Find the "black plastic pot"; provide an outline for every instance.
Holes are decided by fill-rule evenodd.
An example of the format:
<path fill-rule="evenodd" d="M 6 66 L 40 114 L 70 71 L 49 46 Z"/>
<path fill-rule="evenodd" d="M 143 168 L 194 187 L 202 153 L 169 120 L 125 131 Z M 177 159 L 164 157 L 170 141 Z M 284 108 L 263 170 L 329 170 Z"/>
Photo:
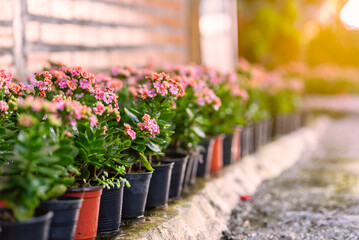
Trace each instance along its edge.
<path fill-rule="evenodd" d="M 234 161 L 232 158 L 232 150 L 233 136 L 232 134 L 230 135 L 226 135 L 223 140 L 223 166 L 226 166 L 230 164 Z"/>
<path fill-rule="evenodd" d="M 240 155 L 241 158 L 249 154 L 248 141 L 248 127 L 246 126 L 245 125 L 242 129 L 240 138 L 241 138 L 240 142 L 240 146 L 241 150 Z"/>
<path fill-rule="evenodd" d="M 201 161 L 198 162 L 198 166 L 196 175 L 199 177 L 203 177 L 208 178 L 210 174 L 211 158 L 212 157 L 213 145 L 214 142 L 212 138 L 208 140 L 203 142 L 200 144 L 203 148 L 202 156 Z"/>
<path fill-rule="evenodd" d="M 122 218 L 134 218 L 143 216 L 147 199 L 148 192 L 151 178 L 153 172 L 145 172 L 143 173 L 129 173 L 125 174 L 125 178 L 128 180 L 131 186 L 130 188 L 126 187 L 124 189 L 123 197 Z"/>
<path fill-rule="evenodd" d="M 101 197 L 99 215 L 98 227 L 97 232 L 100 233 L 110 232 L 117 231 L 121 224 L 121 219 L 123 199 L 124 182 L 120 182 L 120 187 L 115 186 L 110 188 L 111 189 L 104 188 Z"/>
<path fill-rule="evenodd" d="M 189 183 L 191 184 L 195 184 L 196 180 L 197 173 L 200 159 L 202 159 L 202 156 L 200 155 L 192 155 L 188 157 L 192 159 L 192 167 L 189 178 Z"/>
<path fill-rule="evenodd" d="M 156 165 L 152 166 L 154 170 L 150 183 L 147 200 L 146 204 L 146 208 L 157 207 L 162 206 L 167 204 L 169 195 L 169 189 L 170 187 L 172 170 L 174 163 L 170 162 L 163 162 L 159 165 Z"/>
<path fill-rule="evenodd" d="M 259 122 L 254 123 L 254 136 L 253 140 L 254 150 L 255 152 L 259 150 L 259 149 L 262 145 L 263 137 L 263 121 L 259 121 Z"/>
<path fill-rule="evenodd" d="M 255 152 L 254 139 L 255 135 L 254 137 L 254 124 L 251 124 L 247 125 L 247 130 L 248 146 L 248 150 L 249 154 L 251 154 Z"/>
<path fill-rule="evenodd" d="M 172 170 L 171 180 L 170 184 L 169 195 L 169 199 L 177 198 L 180 197 L 183 186 L 183 183 L 185 175 L 186 165 L 188 160 L 188 156 L 184 154 L 176 153 L 166 153 L 166 162 L 173 162 L 174 164 Z"/>
<path fill-rule="evenodd" d="M 275 117 L 275 137 L 278 137 L 284 134 L 286 134 L 288 128 L 287 127 L 287 116 L 283 114 L 280 114 Z"/>
<path fill-rule="evenodd" d="M 184 178 L 183 184 L 183 188 L 185 188 L 189 185 L 192 175 L 194 160 L 193 158 L 189 157 L 186 164 Z"/>
<path fill-rule="evenodd" d="M 73 239 L 75 235 L 76 226 L 78 219 L 79 213 L 82 203 L 83 199 L 81 198 L 69 196 L 60 196 L 57 200 L 51 201 L 45 201 L 41 202 L 40 207 L 47 210 L 51 211 L 54 213 L 53 217 L 51 221 L 49 236 L 49 240 L 54 240 Z"/>
<path fill-rule="evenodd" d="M 273 123 L 273 119 L 271 118 L 267 120 L 267 134 L 266 143 L 270 142 L 272 139 Z"/>
<path fill-rule="evenodd" d="M 35 213 L 35 217 L 23 221 L 15 222 L 8 222 L 0 221 L 0 225 L 2 229 L 1 236 L 2 240 L 48 240 L 51 219 L 54 212 L 38 208 Z M 8 209 L 2 208 L 0 210 L 0 214 L 11 211 Z"/>

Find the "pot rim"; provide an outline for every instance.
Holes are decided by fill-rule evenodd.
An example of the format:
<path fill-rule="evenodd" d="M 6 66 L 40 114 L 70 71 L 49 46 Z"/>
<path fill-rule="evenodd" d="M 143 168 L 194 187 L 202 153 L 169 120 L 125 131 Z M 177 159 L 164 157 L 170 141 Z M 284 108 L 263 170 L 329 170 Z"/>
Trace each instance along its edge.
<path fill-rule="evenodd" d="M 74 203 L 78 203 L 83 201 L 83 198 L 72 196 L 64 195 L 52 200 L 49 200 L 43 201 L 39 204 L 54 205 L 58 203 L 65 203 L 69 204 Z"/>
<path fill-rule="evenodd" d="M 10 222 L 0 220 L 0 225 L 2 226 L 9 227 L 13 227 L 17 225 L 26 225 L 44 221 L 46 221 L 52 218 L 54 214 L 53 211 L 44 209 L 45 208 L 39 208 L 35 211 L 40 211 L 43 213 L 38 216 L 34 216 L 28 219 L 22 221 Z M 8 208 L 2 208 L 4 209 L 0 209 L 0 211 L 12 211 Z"/>
<path fill-rule="evenodd" d="M 104 185 L 99 185 L 101 186 L 97 186 L 81 187 L 74 187 L 76 188 L 69 187 L 67 188 L 67 192 L 83 192 L 96 191 L 104 188 Z"/>
<path fill-rule="evenodd" d="M 145 171 L 147 172 L 143 172 L 137 173 L 135 172 L 131 173 L 127 173 L 124 175 L 125 179 L 127 174 L 127 176 L 130 175 L 150 175 L 154 172 L 152 171 Z"/>

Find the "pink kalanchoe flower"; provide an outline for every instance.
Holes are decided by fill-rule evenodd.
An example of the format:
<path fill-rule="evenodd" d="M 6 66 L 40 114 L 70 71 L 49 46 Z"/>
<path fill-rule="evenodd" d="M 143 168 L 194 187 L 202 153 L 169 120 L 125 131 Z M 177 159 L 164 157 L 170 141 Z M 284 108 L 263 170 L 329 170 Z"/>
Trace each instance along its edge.
<path fill-rule="evenodd" d="M 136 124 L 140 127 L 141 130 L 146 130 L 148 131 L 150 136 L 154 138 L 156 134 L 160 134 L 159 127 L 157 124 L 155 119 L 151 119 L 149 115 L 147 114 L 146 114 L 142 117 L 143 123 L 140 123 Z"/>
<path fill-rule="evenodd" d="M 3 112 L 3 113 L 7 113 L 7 112 L 9 108 L 8 104 L 4 101 L 0 101 L 0 113 Z"/>
<path fill-rule="evenodd" d="M 102 135 L 105 135 L 107 130 L 108 130 L 107 126 L 104 126 L 102 127 L 104 131 L 100 134 Z"/>
<path fill-rule="evenodd" d="M 88 80 L 85 79 L 81 79 L 80 82 L 80 88 L 84 89 L 88 89 L 89 85 L 89 84 Z"/>
<path fill-rule="evenodd" d="M 67 87 L 67 82 L 65 81 L 61 81 L 59 82 L 58 83 L 58 84 L 61 90 L 62 89 L 63 89 Z"/>
<path fill-rule="evenodd" d="M 71 132 L 67 131 L 65 133 L 65 137 L 69 138 L 73 137 L 73 134 Z"/>
<path fill-rule="evenodd" d="M 34 120 L 31 116 L 26 114 L 27 115 L 21 115 L 18 117 L 18 121 L 19 125 L 27 127 L 29 127 L 33 124 Z"/>
<path fill-rule="evenodd" d="M 136 137 L 136 133 L 132 130 L 130 125 L 126 123 L 124 123 L 125 129 L 126 129 L 125 132 L 126 135 L 130 136 L 133 141 Z"/>
<path fill-rule="evenodd" d="M 97 106 L 93 108 L 94 112 L 98 115 L 102 115 L 105 110 L 105 109 L 104 105 L 100 102 L 99 102 L 95 105 Z"/>
<path fill-rule="evenodd" d="M 71 81 L 68 80 L 67 82 L 67 86 L 72 90 L 76 90 L 77 86 L 75 82 Z"/>
<path fill-rule="evenodd" d="M 98 124 L 97 119 L 98 118 L 94 115 L 91 115 L 89 118 L 89 122 L 91 127 L 93 127 L 97 125 Z"/>

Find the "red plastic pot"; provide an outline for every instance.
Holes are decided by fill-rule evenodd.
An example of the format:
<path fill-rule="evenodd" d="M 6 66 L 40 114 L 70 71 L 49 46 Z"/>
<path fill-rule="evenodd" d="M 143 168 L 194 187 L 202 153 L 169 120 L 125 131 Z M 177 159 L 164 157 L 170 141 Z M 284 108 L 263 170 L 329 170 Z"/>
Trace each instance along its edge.
<path fill-rule="evenodd" d="M 98 220 L 99 214 L 100 201 L 102 193 L 103 187 L 101 186 L 95 186 L 97 187 L 76 188 L 72 188 L 67 191 L 65 195 L 79 197 L 83 198 L 83 202 L 80 211 L 76 229 L 75 240 L 92 239 L 97 235 Z"/>
<path fill-rule="evenodd" d="M 6 207 L 5 202 L 4 201 L 0 201 L 0 208 Z"/>
<path fill-rule="evenodd" d="M 222 135 L 220 135 L 214 138 L 214 142 L 212 156 L 211 167 L 211 171 L 216 171 L 220 170 L 223 166 L 223 140 L 224 136 Z"/>
<path fill-rule="evenodd" d="M 232 147 L 232 156 L 234 160 L 234 161 L 238 161 L 240 159 L 241 149 L 241 128 L 239 127 L 235 127 L 234 130 L 233 134 Z"/>

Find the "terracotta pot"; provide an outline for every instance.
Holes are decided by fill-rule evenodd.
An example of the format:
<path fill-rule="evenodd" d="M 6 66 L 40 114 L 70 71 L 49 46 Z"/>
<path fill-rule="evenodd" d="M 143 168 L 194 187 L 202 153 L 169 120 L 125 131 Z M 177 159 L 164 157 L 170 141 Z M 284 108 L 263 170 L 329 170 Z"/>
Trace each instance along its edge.
<path fill-rule="evenodd" d="M 234 130 L 233 134 L 232 147 L 232 157 L 234 161 L 238 161 L 240 157 L 241 151 L 241 127 L 235 127 Z"/>
<path fill-rule="evenodd" d="M 211 166 L 211 171 L 216 171 L 220 170 L 223 166 L 223 140 L 224 136 L 220 135 L 216 137 L 215 137 L 214 141 L 212 157 Z"/>
<path fill-rule="evenodd" d="M 5 202 L 4 201 L 0 201 L 0 208 L 6 207 Z"/>
<path fill-rule="evenodd" d="M 97 234 L 98 222 L 100 202 L 101 197 L 103 188 L 103 186 L 95 186 L 97 187 L 73 188 L 69 188 L 65 195 L 69 196 L 73 196 L 83 198 L 83 202 L 81 207 L 76 229 L 75 240 L 86 239 L 93 239 Z"/>

